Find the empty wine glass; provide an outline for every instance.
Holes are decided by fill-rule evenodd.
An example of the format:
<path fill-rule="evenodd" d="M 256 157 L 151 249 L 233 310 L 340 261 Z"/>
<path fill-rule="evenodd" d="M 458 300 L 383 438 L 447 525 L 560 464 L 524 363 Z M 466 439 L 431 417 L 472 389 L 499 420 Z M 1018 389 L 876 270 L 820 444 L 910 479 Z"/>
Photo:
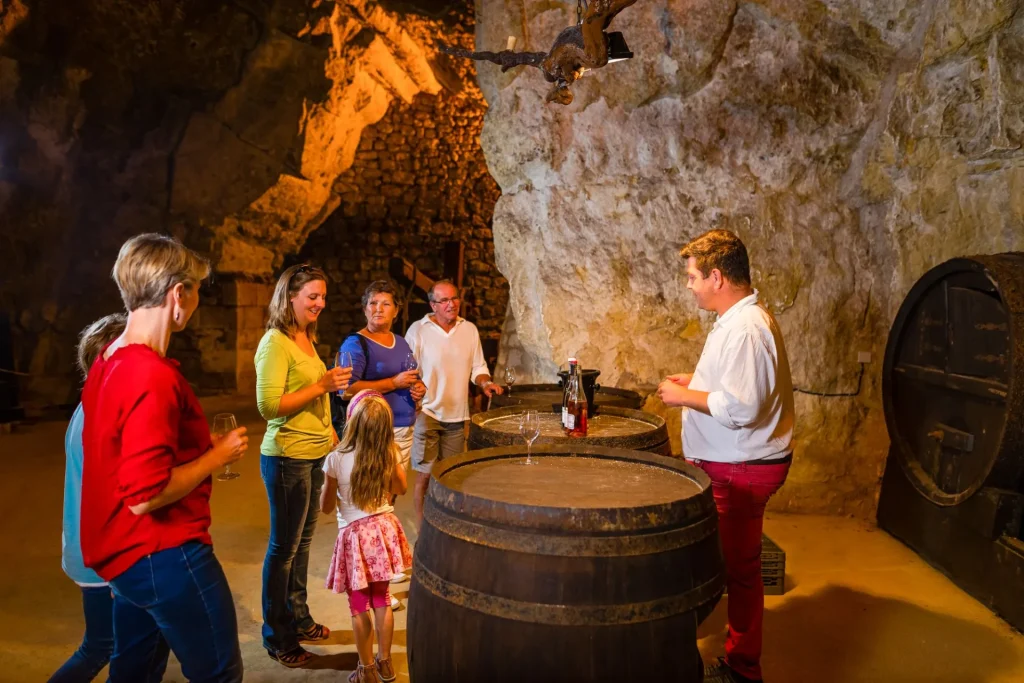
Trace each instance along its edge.
<path fill-rule="evenodd" d="M 419 366 L 414 354 L 411 352 L 407 354 L 407 355 L 403 364 L 403 369 L 407 371 L 410 370 L 418 370 Z"/>
<path fill-rule="evenodd" d="M 214 416 L 211 432 L 215 440 L 219 440 L 225 437 L 237 428 L 236 420 L 234 415 L 229 413 L 222 413 Z M 220 481 L 226 481 L 234 479 L 241 475 L 237 472 L 232 472 L 228 463 L 223 472 L 216 477 Z"/>
<path fill-rule="evenodd" d="M 528 454 L 525 464 L 529 465 L 533 464 L 531 457 L 532 443 L 539 437 L 541 430 L 540 416 L 536 410 L 526 410 L 522 416 L 520 424 L 520 432 L 527 444 L 528 448 Z"/>
<path fill-rule="evenodd" d="M 509 396 L 511 393 L 512 385 L 516 382 L 516 375 L 514 367 L 508 365 L 504 370 L 504 376 L 508 390 Z"/>
<path fill-rule="evenodd" d="M 352 357 L 350 352 L 339 350 L 335 357 L 335 367 L 346 368 L 352 368 Z"/>

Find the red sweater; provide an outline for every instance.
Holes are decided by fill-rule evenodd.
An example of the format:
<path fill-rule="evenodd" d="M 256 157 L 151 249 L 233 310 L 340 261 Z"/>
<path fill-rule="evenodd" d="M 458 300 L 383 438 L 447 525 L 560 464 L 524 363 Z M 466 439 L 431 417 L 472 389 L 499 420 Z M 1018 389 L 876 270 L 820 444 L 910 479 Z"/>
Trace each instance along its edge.
<path fill-rule="evenodd" d="M 84 563 L 108 581 L 115 578 L 145 556 L 195 540 L 211 545 L 209 500 L 212 484 L 210 477 L 182 499 L 147 514 L 135 515 L 128 507 L 151 500 L 169 483 L 172 468 L 197 458 L 211 448 L 210 430 L 199 402 L 174 361 L 162 357 L 146 345 L 135 344 L 118 349 L 105 361 L 101 354 L 89 371 L 82 398 L 85 421 L 83 436 L 84 459 L 81 506 L 81 544 Z"/>

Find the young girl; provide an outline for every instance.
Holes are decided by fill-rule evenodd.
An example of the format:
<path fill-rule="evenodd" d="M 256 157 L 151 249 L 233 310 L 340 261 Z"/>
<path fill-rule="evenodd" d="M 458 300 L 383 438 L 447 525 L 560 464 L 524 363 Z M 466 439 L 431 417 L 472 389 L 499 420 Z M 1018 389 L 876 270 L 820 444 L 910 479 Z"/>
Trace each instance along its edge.
<path fill-rule="evenodd" d="M 390 655 L 394 626 L 394 619 L 390 602 L 389 580 L 411 566 L 411 552 L 403 530 L 389 503 L 392 494 L 404 494 L 407 486 L 404 468 L 398 465 L 398 450 L 394 440 L 392 412 L 387 402 L 379 392 L 365 389 L 354 396 L 348 408 L 346 425 L 340 445 L 327 456 L 324 466 L 326 481 L 321 493 L 320 506 L 325 514 L 333 513 L 336 501 L 348 526 L 339 532 L 325 586 L 335 592 L 348 594 L 359 661 L 358 667 L 349 678 L 350 683 L 376 683 L 378 677 L 386 683 L 397 679 Z M 378 656 L 373 656 L 373 629 L 375 623 L 378 642 Z M 371 607 L 375 615 L 372 624 L 369 614 Z"/>

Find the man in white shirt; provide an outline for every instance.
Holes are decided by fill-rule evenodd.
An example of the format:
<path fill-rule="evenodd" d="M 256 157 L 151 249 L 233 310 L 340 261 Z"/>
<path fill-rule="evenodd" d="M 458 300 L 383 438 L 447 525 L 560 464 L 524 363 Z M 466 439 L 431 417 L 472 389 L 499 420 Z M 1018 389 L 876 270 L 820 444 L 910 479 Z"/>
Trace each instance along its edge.
<path fill-rule="evenodd" d="M 428 295 L 432 313 L 413 323 L 406 332 L 406 340 L 419 363 L 423 381 L 427 388 L 414 428 L 412 455 L 412 468 L 418 472 L 414 488 L 414 505 L 418 527 L 422 521 L 424 499 L 433 462 L 462 453 L 465 449 L 465 423 L 469 418 L 468 388 L 471 380 L 489 396 L 502 393 L 501 387 L 492 381 L 484 358 L 479 332 L 474 324 L 458 316 L 460 304 L 459 290 L 448 279 L 435 282 Z"/>
<path fill-rule="evenodd" d="M 727 573 L 729 634 L 725 646 L 726 656 L 705 671 L 705 683 L 760 683 L 762 678 L 760 665 L 764 601 L 760 562 L 763 515 L 768 499 L 784 484 L 792 459 L 791 442 L 795 418 L 793 388 L 783 338 L 775 318 L 757 301 L 757 291 L 752 289 L 746 248 L 737 236 L 725 230 L 712 230 L 691 241 L 680 253 L 686 260 L 687 286 L 694 295 L 699 309 L 715 311 L 719 317 L 708 337 L 694 373 L 671 375 L 659 385 L 658 394 L 668 406 L 683 406 L 683 455 L 709 475 L 719 517 L 719 527 Z"/>

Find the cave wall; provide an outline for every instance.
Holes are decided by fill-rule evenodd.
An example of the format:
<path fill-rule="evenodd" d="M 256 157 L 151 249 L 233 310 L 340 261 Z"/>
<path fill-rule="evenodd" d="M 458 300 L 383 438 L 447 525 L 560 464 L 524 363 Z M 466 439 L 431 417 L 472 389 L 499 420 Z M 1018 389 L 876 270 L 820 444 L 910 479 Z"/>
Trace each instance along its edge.
<path fill-rule="evenodd" d="M 383 118 L 394 103 L 410 108 L 419 96 L 435 96 L 454 75 L 437 59 L 433 41 L 442 34 L 448 6 L 468 7 L 468 3 L 428 3 L 434 13 L 419 11 L 418 3 L 378 3 L 371 0 L 234 0 L 230 2 L 133 0 L 0 0 L 0 259 L 0 310 L 9 314 L 21 404 L 30 412 L 75 401 L 79 384 L 74 364 L 75 336 L 89 321 L 122 307 L 109 273 L 120 244 L 129 236 L 150 230 L 174 234 L 212 259 L 216 276 L 198 316 L 172 350 L 200 392 L 253 390 L 252 358 L 274 274 L 344 202 L 334 184 L 354 163 L 363 131 Z M 482 185 L 472 190 L 490 196 L 495 191 Z"/>
<path fill-rule="evenodd" d="M 508 283 L 496 269 L 491 219 L 500 191 L 489 174 L 479 142 L 486 106 L 478 86 L 472 61 L 439 58 L 433 67 L 444 87 L 436 94 L 418 94 L 411 103 L 394 103 L 381 120 L 363 131 L 353 165 L 336 180 L 333 189 L 341 201 L 338 209 L 308 240 L 294 260 L 323 265 L 331 280 L 332 297 L 319 325 L 321 340 L 335 346 L 345 335 L 366 325 L 359 301 L 366 286 L 374 280 L 388 279 L 388 259 L 399 255 L 433 278 L 443 275 L 443 249 L 447 241 L 461 241 L 465 245 L 463 314 L 475 322 L 484 339 L 499 339 L 508 301 Z M 475 27 L 470 3 L 463 3 L 443 14 L 437 25 L 437 40 L 472 48 Z"/>
<path fill-rule="evenodd" d="M 512 286 L 501 360 L 525 369 L 526 381 L 550 381 L 558 364 L 573 353 L 602 372 L 601 383 L 649 392 L 665 374 L 693 369 L 714 319 L 694 306 L 677 252 L 689 239 L 714 226 L 734 229 L 749 246 L 755 286 L 782 326 L 798 391 L 795 462 L 788 483 L 771 504 L 777 509 L 872 516 L 888 443 L 880 399 L 880 368 L 888 329 L 908 289 L 929 268 L 953 256 L 1024 249 L 1024 13 L 1019 0 L 641 0 L 616 17 L 611 29 L 622 31 L 636 58 L 587 73 L 573 88 L 576 100 L 567 108 L 542 101 L 549 87 L 536 69 L 524 67 L 504 73 L 489 63 L 478 68 L 481 87 L 489 103 L 482 139 L 486 160 L 503 193 L 493 216 L 497 264 Z M 514 35 L 521 50 L 546 51 L 559 30 L 575 21 L 574 7 L 536 0 L 511 3 L 477 0 L 477 49 L 499 49 Z M 666 415 L 678 449 L 679 414 L 650 398 L 645 408 Z M 873 354 L 863 369 L 856 360 L 859 350 Z"/>

